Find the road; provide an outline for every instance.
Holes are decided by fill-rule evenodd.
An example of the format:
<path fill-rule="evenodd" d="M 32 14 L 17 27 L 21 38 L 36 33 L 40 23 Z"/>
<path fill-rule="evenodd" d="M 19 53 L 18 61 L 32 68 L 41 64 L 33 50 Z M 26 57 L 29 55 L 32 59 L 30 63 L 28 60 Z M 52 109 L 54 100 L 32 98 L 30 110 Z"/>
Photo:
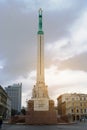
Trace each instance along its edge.
<path fill-rule="evenodd" d="M 2 129 L 3 130 L 87 130 L 87 123 L 76 123 L 78 124 L 74 124 L 62 125 L 13 125 L 3 124 Z"/>

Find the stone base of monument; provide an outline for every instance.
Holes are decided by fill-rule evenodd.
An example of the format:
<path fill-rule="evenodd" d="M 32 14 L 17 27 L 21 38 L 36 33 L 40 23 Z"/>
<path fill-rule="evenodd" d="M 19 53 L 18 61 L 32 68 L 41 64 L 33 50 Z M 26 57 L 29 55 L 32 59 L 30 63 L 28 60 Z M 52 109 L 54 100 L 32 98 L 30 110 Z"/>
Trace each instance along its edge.
<path fill-rule="evenodd" d="M 57 124 L 57 118 L 56 111 L 54 109 L 54 101 L 52 100 L 45 99 L 47 100 L 41 99 L 36 100 L 38 99 L 34 100 L 29 100 L 28 103 L 28 109 L 25 121 L 26 124 L 32 124 L 32 125 L 36 124 L 40 125 L 41 124 Z"/>

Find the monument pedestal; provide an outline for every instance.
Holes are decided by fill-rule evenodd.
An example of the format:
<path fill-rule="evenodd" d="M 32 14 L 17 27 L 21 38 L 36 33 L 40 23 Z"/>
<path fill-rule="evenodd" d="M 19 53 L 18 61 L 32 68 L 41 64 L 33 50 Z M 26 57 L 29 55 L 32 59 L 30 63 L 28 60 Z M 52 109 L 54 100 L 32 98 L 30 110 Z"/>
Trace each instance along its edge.
<path fill-rule="evenodd" d="M 31 125 L 36 124 L 57 124 L 57 118 L 56 111 L 54 109 L 54 101 L 52 100 L 48 100 L 48 104 L 46 100 L 45 101 L 42 99 L 36 99 L 34 100 L 29 100 L 28 103 L 28 109 L 25 121 L 27 125 L 28 124 L 33 124 Z"/>

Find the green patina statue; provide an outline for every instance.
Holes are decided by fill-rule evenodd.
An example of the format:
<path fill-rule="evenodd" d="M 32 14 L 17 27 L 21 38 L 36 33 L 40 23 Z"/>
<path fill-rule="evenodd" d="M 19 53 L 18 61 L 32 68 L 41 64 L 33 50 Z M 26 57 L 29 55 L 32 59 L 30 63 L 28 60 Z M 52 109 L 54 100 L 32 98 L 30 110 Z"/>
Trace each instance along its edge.
<path fill-rule="evenodd" d="M 39 12 L 39 23 L 38 34 L 44 34 L 44 32 L 42 30 L 42 9 L 40 7 Z"/>

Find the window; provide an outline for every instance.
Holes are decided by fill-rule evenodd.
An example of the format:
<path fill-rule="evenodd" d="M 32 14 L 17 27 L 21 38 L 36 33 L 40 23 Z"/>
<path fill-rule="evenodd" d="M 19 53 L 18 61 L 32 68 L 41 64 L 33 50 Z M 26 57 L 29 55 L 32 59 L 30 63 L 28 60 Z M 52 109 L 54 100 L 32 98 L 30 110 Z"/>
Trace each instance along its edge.
<path fill-rule="evenodd" d="M 72 108 L 71 112 L 73 113 L 74 112 Z"/>
<path fill-rule="evenodd" d="M 83 110 L 81 108 L 81 113 L 83 113 Z"/>
<path fill-rule="evenodd" d="M 72 98 L 72 101 L 74 101 L 74 98 Z"/>
<path fill-rule="evenodd" d="M 79 112 L 78 108 L 77 110 L 77 114 Z"/>
<path fill-rule="evenodd" d="M 80 106 L 82 106 L 82 103 L 80 103 Z"/>
<path fill-rule="evenodd" d="M 84 109 L 84 113 L 86 113 L 86 109 Z"/>
<path fill-rule="evenodd" d="M 79 99 L 82 100 L 82 98 Z"/>
<path fill-rule="evenodd" d="M 84 99 L 85 100 L 86 100 L 85 96 Z"/>

